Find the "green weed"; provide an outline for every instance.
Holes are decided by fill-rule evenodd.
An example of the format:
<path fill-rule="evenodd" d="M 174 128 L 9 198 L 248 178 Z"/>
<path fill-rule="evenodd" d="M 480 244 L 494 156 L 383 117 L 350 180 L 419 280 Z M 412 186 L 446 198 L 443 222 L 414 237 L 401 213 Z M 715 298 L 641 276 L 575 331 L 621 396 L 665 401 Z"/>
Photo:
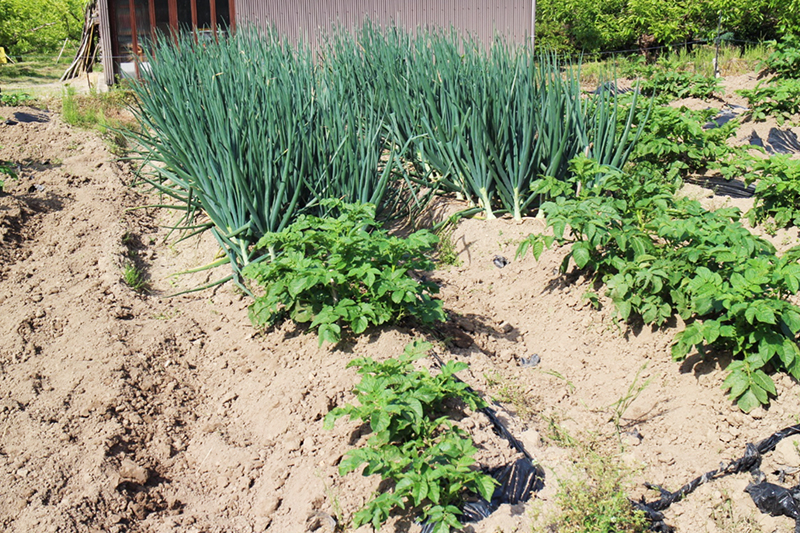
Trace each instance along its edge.
<path fill-rule="evenodd" d="M 488 374 L 484 374 L 488 387 L 492 395 L 494 400 L 504 404 L 510 405 L 517 416 L 524 420 L 531 419 L 539 411 L 536 398 L 525 392 L 517 379 L 505 377 L 495 370 Z"/>
<path fill-rule="evenodd" d="M 617 436 L 621 439 L 621 421 L 626 411 L 645 389 L 650 383 L 650 378 L 641 383 L 639 380 L 642 373 L 647 367 L 647 363 L 644 363 L 639 369 L 625 394 L 621 396 L 618 400 L 610 405 L 609 409 L 613 412 L 610 421 L 614 424 Z"/>
<path fill-rule="evenodd" d="M 757 521 L 751 516 L 741 516 L 734 508 L 732 499 L 728 493 L 723 493 L 723 500 L 716 504 L 711 508 L 710 515 L 711 519 L 719 530 L 726 533 L 763 533 Z"/>
<path fill-rule="evenodd" d="M 2 192 L 4 188 L 5 184 L 5 178 L 16 179 L 18 178 L 17 173 L 12 163 L 6 161 L 0 160 L 0 192 Z"/>
<path fill-rule="evenodd" d="M 453 235 L 457 225 L 453 222 L 448 222 L 437 231 L 438 243 L 436 247 L 436 258 L 439 265 L 450 266 L 461 266 L 462 262 L 458 255 L 456 246 L 453 240 Z"/>
<path fill-rule="evenodd" d="M 152 315 L 152 318 L 156 320 L 168 321 L 181 315 L 181 311 L 178 309 L 170 310 Z"/>
<path fill-rule="evenodd" d="M 326 497 L 329 500 L 333 517 L 335 521 L 334 533 L 342 533 L 347 531 L 351 528 L 350 520 L 346 517 L 343 509 L 341 503 L 340 493 L 336 488 L 332 487 L 323 479 L 323 483 Z M 317 472 L 315 474 L 318 478 L 322 479 L 321 473 Z"/>
<path fill-rule="evenodd" d="M 555 500 L 558 510 L 548 516 L 537 513 L 536 525 L 545 526 L 543 531 L 557 531 L 561 533 L 642 533 L 648 530 L 650 525 L 642 512 L 635 509 L 626 495 L 631 471 L 622 464 L 617 456 L 603 450 L 600 442 L 591 437 L 587 440 L 569 434 L 555 416 L 542 418 L 548 425 L 543 437 L 552 445 L 569 449 L 573 464 L 570 470 L 558 478 L 558 489 Z M 534 526 L 533 533 L 542 531 Z"/>
<path fill-rule="evenodd" d="M 122 272 L 123 280 L 134 292 L 144 293 L 149 291 L 149 284 L 145 272 L 141 269 L 132 261 L 130 259 L 124 263 Z"/>
<path fill-rule="evenodd" d="M 542 434 L 543 440 L 553 445 L 564 448 L 576 448 L 580 446 L 581 442 L 568 433 L 561 423 L 561 419 L 559 415 L 555 414 L 548 416 L 540 413 L 540 417 L 546 424 L 545 432 Z"/>
<path fill-rule="evenodd" d="M 573 477 L 560 480 L 560 486 L 555 499 L 560 509 L 560 514 L 554 519 L 553 529 L 563 533 L 636 533 L 648 531 L 650 524 L 642 511 L 635 510 L 626 494 L 625 486 L 628 473 L 621 467 L 616 459 L 595 453 L 584 448 L 584 455 L 576 464 L 577 471 Z"/>
<path fill-rule="evenodd" d="M 573 393 L 576 389 L 575 385 L 568 379 L 560 373 L 556 371 L 551 369 L 545 370 L 541 370 L 537 368 L 536 371 L 556 378 L 564 382 L 571 393 Z"/>

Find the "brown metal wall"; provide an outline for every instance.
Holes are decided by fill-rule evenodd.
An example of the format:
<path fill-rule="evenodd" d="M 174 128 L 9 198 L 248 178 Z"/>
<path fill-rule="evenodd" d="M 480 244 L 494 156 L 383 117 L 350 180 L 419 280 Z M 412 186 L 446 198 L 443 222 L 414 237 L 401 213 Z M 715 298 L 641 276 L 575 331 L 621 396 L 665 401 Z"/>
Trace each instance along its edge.
<path fill-rule="evenodd" d="M 532 0 L 268 0 L 236 0 L 236 17 L 239 24 L 252 23 L 264 29 L 272 22 L 279 32 L 294 40 L 301 36 L 306 38 L 313 46 L 321 32 L 329 31 L 335 23 L 350 28 L 361 25 L 366 17 L 385 25 L 393 22 L 397 25 L 411 29 L 422 27 L 453 27 L 462 32 L 467 32 L 485 42 L 490 42 L 495 34 L 501 34 L 510 41 L 520 43 L 530 37 Z"/>

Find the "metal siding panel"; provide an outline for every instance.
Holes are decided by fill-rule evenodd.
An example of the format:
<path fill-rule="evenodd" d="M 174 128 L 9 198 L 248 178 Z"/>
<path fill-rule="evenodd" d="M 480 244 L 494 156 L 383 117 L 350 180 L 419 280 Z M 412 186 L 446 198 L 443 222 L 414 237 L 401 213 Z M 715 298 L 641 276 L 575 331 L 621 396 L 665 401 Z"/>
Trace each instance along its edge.
<path fill-rule="evenodd" d="M 317 46 L 321 32 L 329 32 L 337 23 L 347 28 L 355 28 L 361 25 L 367 16 L 385 26 L 393 23 L 413 31 L 421 27 L 439 27 L 447 29 L 452 25 L 460 32 L 469 33 L 484 43 L 490 43 L 496 32 L 502 35 L 510 42 L 522 44 L 530 36 L 531 0 L 346 0 L 297 0 L 290 2 L 275 0 L 238 0 L 236 14 L 237 22 L 253 24 L 263 29 L 273 23 L 279 33 L 292 40 L 305 37 L 312 46 Z"/>

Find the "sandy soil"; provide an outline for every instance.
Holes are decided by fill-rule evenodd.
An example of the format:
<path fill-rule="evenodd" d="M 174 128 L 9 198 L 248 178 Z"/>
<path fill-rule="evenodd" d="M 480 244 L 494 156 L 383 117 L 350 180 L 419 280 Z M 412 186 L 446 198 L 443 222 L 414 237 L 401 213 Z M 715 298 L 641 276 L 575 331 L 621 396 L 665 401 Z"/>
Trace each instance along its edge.
<path fill-rule="evenodd" d="M 440 357 L 466 361 L 471 367 L 460 377 L 491 398 L 505 399 L 494 406 L 547 472 L 546 488 L 525 505 L 505 506 L 467 532 L 541 531 L 554 511 L 559 479 L 580 475 L 574 464 L 581 450 L 553 437 L 553 427 L 630 467 L 632 496 L 658 497 L 642 485 L 646 481 L 674 490 L 693 477 L 743 454 L 745 446 L 796 422 L 800 406 L 797 384 L 786 377 L 777 377 L 778 396 L 769 407 L 745 416 L 720 389 L 727 360 L 723 357 L 672 362 L 669 350 L 674 328 L 661 331 L 618 323 L 609 302 L 601 296 L 602 310 L 595 310 L 583 297 L 591 283 L 578 275 L 560 276 L 556 270 L 567 250 L 548 250 L 540 260 L 513 258 L 519 239 L 544 227 L 542 220 L 463 220 L 453 237 L 461 264 L 432 273 L 452 320 L 436 334 L 405 327 L 377 329 L 333 349 L 288 325 L 260 335 L 247 319 L 248 299 L 232 286 L 171 298 L 166 296 L 225 274 L 220 272 L 173 277 L 169 274 L 213 261 L 217 247 L 207 238 L 164 242 L 170 213 L 157 209 L 130 210 L 159 200 L 131 186 L 133 174 L 114 160 L 97 134 L 74 130 L 49 113 L 47 122 L 0 126 L 0 158 L 19 163 L 21 174 L 0 198 L 0 486 L 0 530 L 11 532 L 284 532 L 329 531 L 353 514 L 377 486 L 376 480 L 355 474 L 340 478 L 336 467 L 343 454 L 364 436 L 355 423 L 339 423 L 333 431 L 322 430 L 322 418 L 333 407 L 349 400 L 357 375 L 345 365 L 355 356 L 387 357 L 399 354 L 410 340 L 426 337 L 435 341 Z M 743 490 L 751 477 L 740 473 L 706 485 L 666 512 L 667 521 L 681 532 L 792 531 L 792 520 L 761 515 Z M 481 464 L 493 467 L 516 457 L 481 414 L 461 421 L 481 447 Z M 763 469 L 774 482 L 774 472 L 800 466 L 798 451 L 789 439 L 765 459 Z M 151 292 L 139 295 L 122 282 L 122 269 L 130 260 L 149 273 Z M 384 531 L 419 531 L 412 512 L 395 517 Z M 699 188 L 689 189 L 711 207 L 729 204 L 729 200 Z M 797 242 L 797 232 L 779 232 L 774 241 L 783 247 Z M 534 368 L 521 367 L 520 358 L 537 354 L 542 362 Z M 492 264 L 495 254 L 510 259 L 502 270 Z M 619 401 L 644 385 L 622 409 Z M 787 474 L 785 486 L 797 484 L 797 474 Z M 3 108 L 3 116 L 26 110 Z M 750 200 L 734 200 L 744 209 Z"/>

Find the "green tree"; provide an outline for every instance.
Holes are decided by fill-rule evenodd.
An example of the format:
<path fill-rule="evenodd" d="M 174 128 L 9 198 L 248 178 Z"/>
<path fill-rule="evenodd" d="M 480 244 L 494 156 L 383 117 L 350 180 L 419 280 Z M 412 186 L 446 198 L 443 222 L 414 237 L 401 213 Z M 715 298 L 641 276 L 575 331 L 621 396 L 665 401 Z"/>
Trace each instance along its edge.
<path fill-rule="evenodd" d="M 775 19 L 778 29 L 781 34 L 789 34 L 800 35 L 800 0 L 768 0 L 769 8 Z"/>
<path fill-rule="evenodd" d="M 735 39 L 754 41 L 774 38 L 783 33 L 800 33 L 800 0 L 781 1 L 777 0 L 612 0 L 601 2 L 594 0 L 539 0 L 537 7 L 537 40 L 542 46 L 562 50 L 593 52 L 621 50 L 636 48 L 642 43 L 666 45 L 675 44 L 699 38 L 713 40 L 721 17 L 723 33 L 732 33 Z"/>
<path fill-rule="evenodd" d="M 0 46 L 4 47 L 9 54 L 22 54 L 32 52 L 44 53 L 58 50 L 63 43 L 64 39 L 79 40 L 83 25 L 83 14 L 87 0 L 0 0 Z"/>

